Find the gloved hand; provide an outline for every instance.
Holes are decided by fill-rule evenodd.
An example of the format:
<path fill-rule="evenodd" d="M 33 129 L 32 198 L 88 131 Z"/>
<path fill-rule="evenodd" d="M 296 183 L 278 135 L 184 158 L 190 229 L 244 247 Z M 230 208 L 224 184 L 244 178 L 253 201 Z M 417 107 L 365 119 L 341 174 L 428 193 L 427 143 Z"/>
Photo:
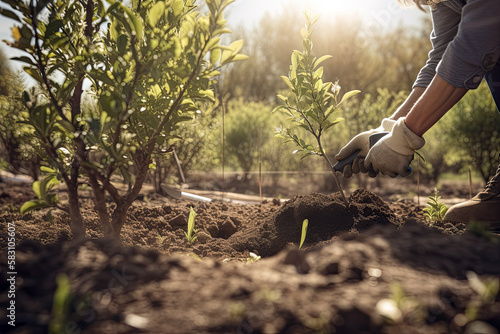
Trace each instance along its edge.
<path fill-rule="evenodd" d="M 369 139 L 370 135 L 380 132 L 387 132 L 391 131 L 396 121 L 386 118 L 382 120 L 381 124 L 378 128 L 369 130 L 361 133 L 357 135 L 346 145 L 345 145 L 335 157 L 336 161 L 344 160 L 357 150 L 360 150 L 360 152 L 356 157 L 353 162 L 352 167 L 348 165 L 344 167 L 343 174 L 345 178 L 350 178 L 354 174 L 361 172 L 365 173 L 369 172 L 364 166 L 364 161 L 367 154 L 370 148 Z"/>
<path fill-rule="evenodd" d="M 409 165 L 413 159 L 414 151 L 419 149 L 424 146 L 425 140 L 411 131 L 405 124 L 405 117 L 401 117 L 395 124 L 390 134 L 381 139 L 370 149 L 368 154 L 365 159 L 364 163 L 366 169 L 375 173 L 381 172 L 382 174 L 396 177 L 397 175 L 406 176 L 410 175 Z"/>

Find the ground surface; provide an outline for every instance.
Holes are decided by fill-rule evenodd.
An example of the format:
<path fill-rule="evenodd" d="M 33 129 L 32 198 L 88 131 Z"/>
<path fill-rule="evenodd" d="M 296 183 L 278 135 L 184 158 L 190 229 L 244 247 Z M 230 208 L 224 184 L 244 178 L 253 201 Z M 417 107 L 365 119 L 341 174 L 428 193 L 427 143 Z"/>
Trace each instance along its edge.
<path fill-rule="evenodd" d="M 153 195 L 144 197 L 131 210 L 122 234 L 122 243 L 102 238 L 90 198 L 82 199 L 90 240 L 77 243 L 67 241 L 71 237 L 65 214 L 45 210 L 22 216 L 17 213 L 20 205 L 33 196 L 28 186 L 17 183 L 0 183 L 0 229 L 1 259 L 0 332 L 31 333 L 59 332 L 64 333 L 426 333 L 498 333 L 500 329 L 500 298 L 497 290 L 500 273 L 500 247 L 486 237 L 464 232 L 464 226 L 441 225 L 431 226 L 424 222 L 420 207 L 409 201 L 387 202 L 371 192 L 359 189 L 349 196 L 350 205 L 346 207 L 338 194 L 328 195 L 314 193 L 295 197 L 285 202 L 274 200 L 252 205 L 217 202 L 205 203 L 167 200 Z M 7 225 L 10 221 L 16 224 L 16 329 L 5 324 L 7 303 Z M 192 245 L 184 237 L 190 206 L 196 210 L 197 239 Z M 303 250 L 297 250 L 303 221 L 306 217 L 310 222 Z M 263 258 L 255 262 L 251 252 Z"/>

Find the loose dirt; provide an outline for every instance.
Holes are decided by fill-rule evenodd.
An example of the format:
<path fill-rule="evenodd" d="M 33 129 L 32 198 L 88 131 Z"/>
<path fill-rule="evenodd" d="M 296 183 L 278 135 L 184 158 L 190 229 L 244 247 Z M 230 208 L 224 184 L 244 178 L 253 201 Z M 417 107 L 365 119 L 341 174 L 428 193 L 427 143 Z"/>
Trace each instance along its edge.
<path fill-rule="evenodd" d="M 84 333 L 439 333 L 497 333 L 500 328 L 500 297 L 495 288 L 500 276 L 500 246 L 486 237 L 464 232 L 465 226 L 440 225 L 431 226 L 423 220 L 420 207 L 409 201 L 387 202 L 371 192 L 360 189 L 349 195 L 349 205 L 345 205 L 338 194 L 313 194 L 297 196 L 284 203 L 275 200 L 253 205 L 245 205 L 222 202 L 199 203 L 168 200 L 149 194 L 131 208 L 122 235 L 122 243 L 102 238 L 91 200 L 81 199 L 89 240 L 76 243 L 69 241 L 71 234 L 67 224 L 69 217 L 64 213 L 46 210 L 21 216 L 18 207 L 32 195 L 25 185 L 0 183 L 0 239 L 2 247 L 0 289 L 0 318 L 6 319 L 8 281 L 6 252 L 9 222 L 16 224 L 16 328 L 1 322 L 0 332 L 29 333 L 61 332 Z M 195 223 L 198 239 L 191 245 L 184 237 L 190 206 L 198 213 Z M 304 218 L 310 220 L 304 250 L 297 250 Z M 250 252 L 262 257 L 256 263 Z"/>

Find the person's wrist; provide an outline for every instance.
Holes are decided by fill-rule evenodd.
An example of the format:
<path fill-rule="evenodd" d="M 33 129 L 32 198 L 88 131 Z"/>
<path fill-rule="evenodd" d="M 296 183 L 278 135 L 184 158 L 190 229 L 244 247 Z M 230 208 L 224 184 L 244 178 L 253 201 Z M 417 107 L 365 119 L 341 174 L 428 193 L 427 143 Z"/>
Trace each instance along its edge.
<path fill-rule="evenodd" d="M 425 145 L 425 141 L 424 138 L 416 134 L 406 126 L 405 121 L 405 117 L 402 117 L 395 123 L 390 135 L 390 138 L 388 138 L 388 143 L 394 151 L 400 154 L 405 155 L 412 155 L 414 151 L 419 149 Z"/>

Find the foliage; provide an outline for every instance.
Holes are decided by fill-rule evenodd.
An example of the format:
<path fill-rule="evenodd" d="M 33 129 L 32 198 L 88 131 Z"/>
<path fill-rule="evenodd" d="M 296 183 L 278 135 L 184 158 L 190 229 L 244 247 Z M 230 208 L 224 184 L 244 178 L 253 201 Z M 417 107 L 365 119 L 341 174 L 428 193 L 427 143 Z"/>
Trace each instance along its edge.
<path fill-rule="evenodd" d="M 196 231 L 194 228 L 195 219 L 197 214 L 196 213 L 192 207 L 190 207 L 190 212 L 188 220 L 187 231 L 185 234 L 186 238 L 189 243 L 193 243 L 197 238 L 197 236 L 195 236 Z"/>
<path fill-rule="evenodd" d="M 15 174 L 26 174 L 36 179 L 39 174 L 40 160 L 36 153 L 39 143 L 33 136 L 32 132 L 26 124 L 26 115 L 23 104 L 20 98 L 23 88 L 23 84 L 7 65 L 8 64 L 2 52 L 0 50 L 0 161 L 2 161 L 3 168 Z"/>
<path fill-rule="evenodd" d="M 20 209 L 20 213 L 24 214 L 32 210 L 49 207 L 58 207 L 58 203 L 59 201 L 57 195 L 51 190 L 61 182 L 58 180 L 56 171 L 52 169 L 45 167 L 40 168 L 45 172 L 44 178 L 41 180 L 34 181 L 32 187 L 34 192 L 38 199 L 25 202 Z"/>
<path fill-rule="evenodd" d="M 225 118 L 225 147 L 229 156 L 234 157 L 238 166 L 247 173 L 252 170 L 261 159 L 262 148 L 272 135 L 272 129 L 268 121 L 270 107 L 266 104 L 254 102 L 245 102 L 241 99 L 230 101 L 227 105 L 227 114 Z"/>
<path fill-rule="evenodd" d="M 127 210 L 138 195 L 147 176 L 153 154 L 161 154 L 164 142 L 174 136 L 175 130 L 182 122 L 191 121 L 198 108 L 197 101 L 214 101 L 212 85 L 222 66 L 247 58 L 238 53 L 244 43 L 240 39 L 227 46 L 221 45 L 221 36 L 229 32 L 225 27 L 224 10 L 233 0 L 207 0 L 208 10 L 207 16 L 196 12 L 193 0 L 147 1 L 132 0 L 130 4 L 108 0 L 108 6 L 101 0 L 71 1 L 32 1 L 28 4 L 13 0 L 1 0 L 17 11 L 2 10 L 2 14 L 17 21 L 18 26 L 13 28 L 14 42 L 7 42 L 10 46 L 25 52 L 25 56 L 16 58 L 26 64 L 24 70 L 44 88 L 41 94 L 24 94 L 25 104 L 29 113 L 28 122 L 42 145 L 44 161 L 54 169 L 67 188 L 73 236 L 80 239 L 86 232 L 78 201 L 78 178 L 84 176 L 92 189 L 98 214 L 105 234 L 118 237 L 126 218 Z M 89 80 L 93 97 L 97 103 L 94 111 L 82 108 L 84 80 Z M 130 186 L 123 195 L 110 180 L 118 174 Z M 105 201 L 108 194 L 117 207 L 109 214 Z"/>
<path fill-rule="evenodd" d="M 211 170 L 218 162 L 218 157 L 217 146 L 221 144 L 217 131 L 219 127 L 220 121 L 217 117 L 217 109 L 219 106 L 218 100 L 215 104 L 208 104 L 204 103 L 199 106 L 199 109 L 194 116 L 192 122 L 183 122 L 176 128 L 171 138 L 165 141 L 159 149 L 160 153 L 156 153 L 152 155 L 154 166 L 151 171 L 156 191 L 161 193 L 161 185 L 168 181 L 177 183 L 182 181 L 177 163 L 173 151 L 177 156 L 184 175 L 187 179 L 190 171 L 196 168 L 204 170 Z"/>
<path fill-rule="evenodd" d="M 308 219 L 304 219 L 303 223 L 302 224 L 301 238 L 299 246 L 299 250 L 301 249 L 304 242 L 307 234 L 308 224 L 309 223 Z"/>
<path fill-rule="evenodd" d="M 451 162 L 459 162 L 465 167 L 473 166 L 479 173 L 486 183 L 492 175 L 494 175 L 498 165 L 498 149 L 500 146 L 500 115 L 499 115 L 486 83 L 483 82 L 477 90 L 471 91 L 443 118 L 443 130 L 446 140 L 446 146 L 449 153 L 446 158 Z"/>
<path fill-rule="evenodd" d="M 445 215 L 448 210 L 447 206 L 444 203 L 440 202 L 441 198 L 438 193 L 438 189 L 435 189 L 435 194 L 428 197 L 429 201 L 427 203 L 428 207 L 423 209 L 425 217 L 432 223 L 441 223 Z"/>
<path fill-rule="evenodd" d="M 324 69 L 320 64 L 332 56 L 326 55 L 316 59 L 312 52 L 313 43 L 311 39 L 314 24 L 318 18 L 310 18 L 306 13 L 306 26 L 302 29 L 303 47 L 303 52 L 296 51 L 292 53 L 289 75 L 281 77 L 292 92 L 293 97 L 289 98 L 282 95 L 277 95 L 283 104 L 275 108 L 273 112 L 279 111 L 287 115 L 291 128 L 280 126 L 277 130 L 277 137 L 282 138 L 289 142 L 295 143 L 298 148 L 294 153 L 302 153 L 302 159 L 311 155 L 323 156 L 332 169 L 332 174 L 346 202 L 345 197 L 333 169 L 333 165 L 322 147 L 321 138 L 324 132 L 343 120 L 339 118 L 331 119 L 337 107 L 352 96 L 356 95 L 360 91 L 351 91 L 344 94 L 339 103 L 337 99 L 340 89 L 338 82 L 334 84 L 330 82 L 324 83 L 322 79 Z M 304 129 L 315 138 L 316 144 L 309 144 L 303 139 L 298 137 L 294 132 L 295 127 Z"/>

